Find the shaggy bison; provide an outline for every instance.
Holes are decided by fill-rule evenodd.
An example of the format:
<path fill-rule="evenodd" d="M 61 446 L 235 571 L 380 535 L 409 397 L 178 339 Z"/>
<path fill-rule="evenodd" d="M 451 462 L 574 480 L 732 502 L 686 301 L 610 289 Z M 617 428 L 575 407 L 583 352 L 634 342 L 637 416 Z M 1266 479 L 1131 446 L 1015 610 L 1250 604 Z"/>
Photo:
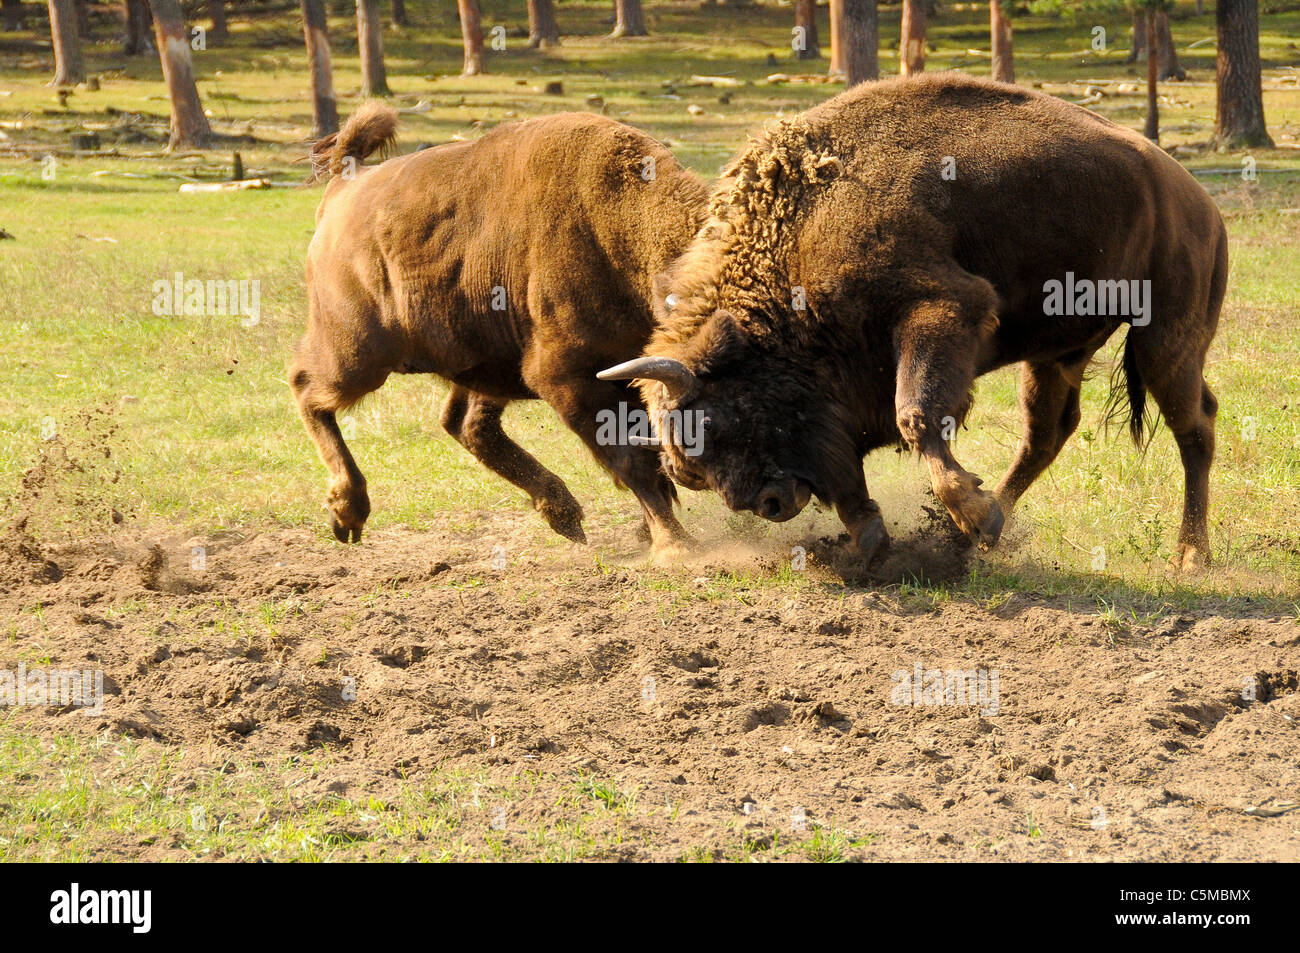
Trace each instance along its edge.
<path fill-rule="evenodd" d="M 889 538 L 863 479 L 862 455 L 899 440 L 926 459 L 934 491 L 961 530 L 985 544 L 996 542 L 1007 512 L 1056 456 L 1079 422 L 1079 388 L 1092 356 L 1121 325 L 1129 323 L 1122 363 L 1133 437 L 1141 440 L 1145 396 L 1150 391 L 1176 439 L 1185 472 L 1185 500 L 1176 560 L 1184 569 L 1208 563 L 1207 502 L 1217 403 L 1202 376 L 1205 354 L 1215 332 L 1227 274 L 1227 239 L 1217 208 L 1189 173 L 1149 141 L 1088 111 L 1030 90 L 946 74 L 862 85 L 771 129 L 738 156 L 710 201 L 710 221 L 657 286 L 658 329 L 644 358 L 601 373 L 602 379 L 640 379 L 653 420 L 695 415 L 706 434 L 702 452 L 684 453 L 672 425 L 657 434 L 667 471 L 684 486 L 716 489 L 728 505 L 780 522 L 795 515 L 813 494 L 832 504 L 868 560 L 882 552 Z M 1024 433 L 1010 469 L 992 494 L 954 460 L 949 441 L 969 408 L 974 377 L 1019 362 Z"/>
<path fill-rule="evenodd" d="M 344 442 L 336 416 L 395 373 L 434 373 L 453 384 L 442 414 L 442 426 L 483 464 L 525 491 L 555 532 L 584 543 L 583 510 L 562 481 L 511 440 L 501 428 L 501 412 L 514 399 L 543 399 L 585 440 L 599 461 L 636 495 L 644 510 L 645 526 L 657 549 L 685 536 L 672 511 L 676 491 L 654 457 L 621 442 L 598 440 L 599 416 L 642 406 L 635 388 L 595 380 L 599 368 L 641 352 L 653 329 L 652 278 L 683 250 L 704 220 L 708 189 L 658 142 L 613 120 L 585 114 L 564 114 L 501 126 L 473 142 L 447 144 L 359 169 L 361 160 L 392 141 L 397 121 L 391 108 L 369 103 L 336 135 L 318 143 L 313 158 L 332 175 L 321 203 L 306 265 L 310 315 L 307 329 L 288 374 L 304 422 L 331 476 L 327 504 L 338 540 L 358 542 L 370 508 L 365 479 Z"/>

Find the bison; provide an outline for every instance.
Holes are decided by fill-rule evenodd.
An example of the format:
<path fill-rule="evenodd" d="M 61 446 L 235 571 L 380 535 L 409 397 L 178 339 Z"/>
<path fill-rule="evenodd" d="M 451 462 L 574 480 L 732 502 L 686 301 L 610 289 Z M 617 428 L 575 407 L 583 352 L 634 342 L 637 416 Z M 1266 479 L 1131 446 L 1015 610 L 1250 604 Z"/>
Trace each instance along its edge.
<path fill-rule="evenodd" d="M 660 552 L 672 552 L 686 536 L 672 511 L 676 491 L 655 458 L 623 441 L 597 439 L 602 414 L 644 411 L 635 388 L 596 380 L 598 369 L 641 352 L 653 331 L 652 280 L 683 250 L 705 220 L 708 188 L 659 143 L 630 127 L 591 114 L 563 114 L 503 125 L 474 141 L 444 144 L 363 168 L 360 162 L 395 139 L 396 114 L 386 106 L 368 103 L 336 134 L 317 143 L 313 159 L 329 176 L 305 265 L 310 318 L 288 373 L 303 421 L 331 477 L 326 503 L 337 539 L 358 542 L 371 508 L 365 478 L 344 442 L 336 416 L 394 374 L 436 373 L 452 385 L 440 418 L 445 429 L 484 465 L 526 492 L 549 525 L 565 538 L 585 543 L 582 508 L 561 480 L 508 437 L 501 427 L 502 412 L 514 400 L 544 399 L 641 504 L 646 522 L 641 530 Z"/>
<path fill-rule="evenodd" d="M 1175 560 L 1184 569 L 1208 564 L 1207 501 L 1217 402 L 1202 376 L 1205 356 L 1217 326 L 1227 275 L 1227 236 L 1216 206 L 1188 172 L 1151 142 L 1082 108 L 1029 90 L 949 73 L 862 85 L 771 128 L 732 163 L 710 200 L 710 219 L 686 252 L 656 284 L 657 330 L 644 358 L 602 372 L 603 379 L 639 379 L 653 419 L 696 418 L 706 435 L 701 453 L 685 454 L 671 425 L 656 435 L 666 470 L 682 486 L 717 490 L 728 505 L 778 522 L 795 516 L 813 495 L 832 505 L 868 561 L 883 553 L 889 537 L 863 478 L 862 456 L 874 448 L 900 442 L 925 459 L 935 493 L 960 529 L 986 546 L 997 541 L 1006 513 L 1055 458 L 1080 421 L 1080 386 L 1093 356 L 1121 325 L 1128 324 L 1121 369 L 1127 387 L 1113 391 L 1112 416 L 1127 408 L 1133 438 L 1142 441 L 1144 401 L 1150 391 L 1177 441 L 1185 473 L 1185 501 Z M 949 442 L 970 407 L 976 376 L 1018 362 L 1024 433 L 1010 469 L 991 494 L 955 460 Z"/>

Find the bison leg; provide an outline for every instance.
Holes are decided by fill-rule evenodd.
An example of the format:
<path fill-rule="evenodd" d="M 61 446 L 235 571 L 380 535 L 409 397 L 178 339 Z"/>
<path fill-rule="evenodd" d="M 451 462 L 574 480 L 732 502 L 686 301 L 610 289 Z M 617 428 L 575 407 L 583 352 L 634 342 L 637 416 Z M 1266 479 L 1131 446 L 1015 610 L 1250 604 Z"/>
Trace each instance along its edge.
<path fill-rule="evenodd" d="M 1203 355 L 1183 359 L 1182 363 L 1171 362 L 1170 356 L 1143 345 L 1148 329 L 1130 330 L 1134 338 L 1137 363 L 1143 382 L 1154 398 L 1177 442 L 1185 477 L 1184 507 L 1176 551 L 1171 563 L 1177 568 L 1187 571 L 1207 568 L 1212 560 L 1208 529 L 1209 474 L 1215 450 L 1215 422 L 1218 406 L 1217 400 L 1202 376 Z"/>
<path fill-rule="evenodd" d="M 926 460 L 934 492 L 962 531 L 985 547 L 997 542 L 1005 519 L 997 497 L 979 488 L 983 481 L 959 466 L 949 446 L 968 407 L 978 355 L 996 327 L 992 289 L 982 282 L 972 282 L 972 302 L 962 305 L 955 301 L 926 301 L 915 305 L 895 330 L 898 365 L 896 388 L 896 422 L 903 441 Z"/>
<path fill-rule="evenodd" d="M 672 483 L 660 468 L 659 453 L 650 448 L 602 443 L 597 437 L 600 411 L 618 407 L 621 401 L 631 408 L 641 407 L 637 393 L 621 383 L 595 381 L 596 367 L 579 379 L 528 382 L 553 407 L 570 428 L 582 438 L 598 461 L 635 495 L 642 507 L 656 562 L 667 562 L 680 557 L 691 540 L 672 512 L 677 493 Z"/>
<path fill-rule="evenodd" d="M 501 427 L 501 416 L 508 403 L 453 385 L 442 412 L 442 424 L 447 431 L 485 466 L 529 494 L 535 508 L 557 533 L 574 542 L 586 544 L 582 523 L 584 516 L 582 508 L 562 480 L 509 438 Z"/>
<path fill-rule="evenodd" d="M 290 371 L 290 380 L 304 424 L 331 476 L 326 503 L 335 537 L 341 542 L 360 542 L 364 524 L 371 510 L 365 479 L 343 439 L 335 414 L 349 407 L 367 393 L 379 387 L 387 377 L 385 373 L 349 376 L 322 372 L 314 366 L 310 356 L 325 353 L 319 349 L 304 346 Z"/>
<path fill-rule="evenodd" d="M 1014 461 L 995 491 L 1004 512 L 1010 512 L 1027 489 L 1054 461 L 1080 422 L 1080 382 L 1090 357 L 1066 365 L 1055 361 L 1039 363 L 1028 362 L 1022 363 L 1019 393 L 1024 429 Z"/>

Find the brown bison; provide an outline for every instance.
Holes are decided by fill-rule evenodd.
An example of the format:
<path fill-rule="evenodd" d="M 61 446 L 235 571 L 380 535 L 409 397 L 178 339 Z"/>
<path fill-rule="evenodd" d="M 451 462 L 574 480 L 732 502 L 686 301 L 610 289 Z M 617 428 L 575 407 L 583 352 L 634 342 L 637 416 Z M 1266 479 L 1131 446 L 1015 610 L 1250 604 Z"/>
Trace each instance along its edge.
<path fill-rule="evenodd" d="M 686 247 L 706 216 L 707 188 L 660 144 L 631 128 L 591 114 L 563 114 L 501 126 L 473 142 L 446 144 L 359 169 L 360 160 L 393 141 L 397 117 L 388 107 L 371 104 L 361 108 L 340 133 L 318 143 L 313 157 L 333 175 L 320 205 L 306 265 L 310 321 L 288 373 L 303 421 L 332 477 L 326 500 L 337 539 L 357 542 L 370 511 L 366 481 L 343 440 L 336 416 L 395 373 L 436 373 L 453 385 L 442 413 L 442 426 L 484 465 L 527 492 L 552 529 L 570 539 L 585 543 L 582 508 L 561 480 L 510 439 L 501 428 L 502 411 L 514 399 L 545 399 L 643 506 L 646 532 L 660 549 L 685 536 L 672 511 L 676 491 L 654 457 L 621 441 L 597 439 L 601 415 L 642 409 L 636 389 L 595 379 L 599 368 L 641 352 L 653 329 L 652 279 Z"/>
<path fill-rule="evenodd" d="M 862 85 L 771 129 L 739 155 L 710 201 L 710 221 L 657 287 L 658 329 L 644 358 L 602 373 L 604 379 L 640 378 L 652 419 L 694 416 L 706 432 L 702 453 L 684 454 L 671 425 L 657 435 L 667 471 L 684 486 L 716 489 L 728 505 L 777 521 L 792 518 L 814 494 L 833 506 L 868 560 L 888 545 L 885 526 L 863 480 L 862 455 L 899 440 L 926 459 L 935 493 L 961 529 L 985 545 L 997 541 L 1007 511 L 1054 459 L 1078 424 L 1080 384 L 1093 355 L 1122 324 L 1129 323 L 1122 363 L 1133 437 L 1140 440 L 1145 396 L 1150 391 L 1176 439 L 1185 471 L 1186 496 L 1176 559 L 1185 569 L 1208 562 L 1207 499 L 1217 403 L 1201 374 L 1223 300 L 1228 262 L 1225 230 L 1214 203 L 1180 164 L 1140 136 L 1079 107 L 1025 89 L 948 74 Z M 1019 362 L 1024 433 L 1011 468 L 992 494 L 954 460 L 949 441 L 969 408 L 976 376 Z"/>

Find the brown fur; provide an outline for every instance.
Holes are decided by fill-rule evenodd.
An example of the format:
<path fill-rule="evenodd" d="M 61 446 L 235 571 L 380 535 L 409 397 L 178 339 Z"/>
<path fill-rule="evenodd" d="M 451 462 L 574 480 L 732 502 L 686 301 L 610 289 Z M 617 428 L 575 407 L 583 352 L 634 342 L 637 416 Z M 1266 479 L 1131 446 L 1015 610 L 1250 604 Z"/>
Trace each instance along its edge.
<path fill-rule="evenodd" d="M 586 114 L 564 114 L 501 126 L 476 141 L 443 145 L 361 169 L 353 178 L 335 176 L 327 185 L 306 264 L 310 319 L 289 375 L 305 423 L 332 477 L 328 503 L 338 538 L 357 540 L 370 509 L 365 480 L 342 439 L 335 416 L 395 373 L 435 373 L 454 384 L 442 417 L 447 430 L 486 465 L 525 490 L 554 529 L 571 539 L 583 540 L 581 508 L 561 481 L 503 434 L 500 413 L 512 400 L 543 398 L 644 505 L 648 531 L 661 543 L 684 535 L 672 514 L 673 487 L 659 469 L 657 455 L 636 447 L 596 445 L 597 413 L 623 402 L 640 408 L 639 395 L 625 384 L 597 381 L 597 370 L 639 354 L 653 329 L 651 278 L 682 251 L 703 220 L 707 188 L 655 140 L 612 120 Z M 319 151 L 336 174 L 347 156 L 359 159 L 392 140 L 394 114 L 384 106 L 367 106 Z M 646 177 L 647 157 L 653 159 L 655 176 Z"/>
<path fill-rule="evenodd" d="M 1047 316 L 1043 283 L 1073 274 L 1093 280 L 1151 280 L 1151 324 L 1130 329 L 1123 366 L 1136 436 L 1148 388 L 1177 437 L 1189 480 L 1179 550 L 1185 566 L 1208 559 L 1205 504 L 1215 404 L 1200 372 L 1217 323 L 1227 272 L 1226 236 L 1217 208 L 1193 178 L 1166 154 L 1136 134 L 1076 106 L 1025 89 L 949 74 L 865 84 L 767 130 L 741 153 L 710 200 L 710 219 L 685 254 L 657 282 L 659 327 L 647 353 L 679 359 L 697 372 L 698 388 L 680 407 L 709 415 L 716 432 L 702 457 L 688 458 L 672 445 L 665 449 L 666 468 L 684 484 L 717 488 L 730 505 L 788 519 L 811 489 L 849 513 L 850 530 L 875 547 L 883 534 L 861 479 L 861 454 L 899 440 L 927 458 L 936 491 L 963 530 L 987 543 L 995 541 L 1008 508 L 1053 459 L 1078 422 L 1078 386 L 1090 358 L 1125 319 L 1113 316 Z M 1026 435 L 1012 469 L 992 497 L 951 457 L 946 421 L 963 419 L 976 375 L 1021 362 Z M 645 384 L 652 414 L 667 409 L 661 385 Z M 955 180 L 943 179 L 945 157 L 955 158 Z M 670 292 L 677 300 L 670 314 L 662 303 Z M 792 307 L 800 288 L 807 309 Z"/>

